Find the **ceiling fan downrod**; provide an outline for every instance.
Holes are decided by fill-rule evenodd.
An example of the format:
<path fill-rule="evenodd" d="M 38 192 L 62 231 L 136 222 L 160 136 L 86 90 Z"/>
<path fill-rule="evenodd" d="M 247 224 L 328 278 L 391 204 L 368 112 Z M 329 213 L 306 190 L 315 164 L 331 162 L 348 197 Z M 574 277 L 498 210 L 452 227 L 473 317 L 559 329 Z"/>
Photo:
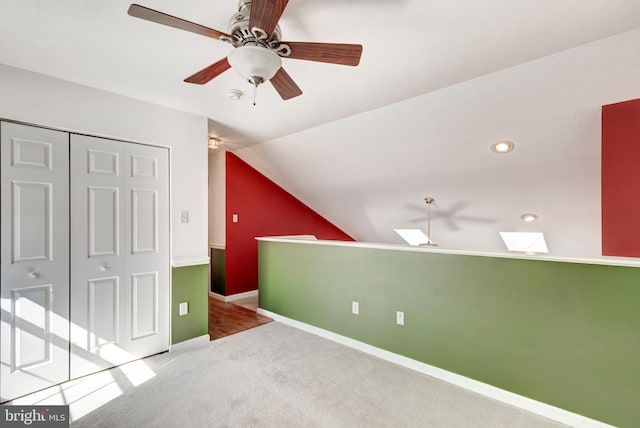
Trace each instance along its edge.
<path fill-rule="evenodd" d="M 427 242 L 423 244 L 420 245 L 423 246 L 438 246 L 438 244 L 434 243 L 431 239 L 430 224 L 430 220 L 431 216 L 430 215 L 431 205 L 435 200 L 431 197 L 427 197 L 426 196 L 425 201 L 427 205 Z"/>

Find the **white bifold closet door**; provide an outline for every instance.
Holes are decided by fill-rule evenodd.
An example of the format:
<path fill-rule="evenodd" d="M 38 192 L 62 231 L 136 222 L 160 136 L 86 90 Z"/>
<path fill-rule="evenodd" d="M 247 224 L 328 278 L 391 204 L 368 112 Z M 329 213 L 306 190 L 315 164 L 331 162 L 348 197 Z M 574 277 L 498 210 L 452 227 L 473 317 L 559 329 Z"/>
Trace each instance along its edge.
<path fill-rule="evenodd" d="M 71 307 L 70 311 L 71 345 L 70 377 L 74 378 L 149 355 L 167 350 L 169 345 L 169 251 L 168 150 L 161 148 L 72 134 L 70 148 L 71 170 Z"/>
<path fill-rule="evenodd" d="M 0 122 L 0 168 L 1 172 L 0 205 L 1 240 L 0 255 L 1 263 L 0 390 L 1 402 L 68 380 L 69 376 L 69 167 L 68 159 L 69 137 L 67 133 L 12 123 Z"/>

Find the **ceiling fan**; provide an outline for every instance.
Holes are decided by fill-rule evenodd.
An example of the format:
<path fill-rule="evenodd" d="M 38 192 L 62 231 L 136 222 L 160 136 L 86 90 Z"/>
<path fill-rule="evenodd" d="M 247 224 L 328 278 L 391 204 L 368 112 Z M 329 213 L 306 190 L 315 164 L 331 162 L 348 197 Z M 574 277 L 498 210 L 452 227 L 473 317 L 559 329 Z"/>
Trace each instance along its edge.
<path fill-rule="evenodd" d="M 442 219 L 450 230 L 455 231 L 461 228 L 460 223 L 463 222 L 486 223 L 495 223 L 497 220 L 488 218 L 476 216 L 466 215 L 462 212 L 468 210 L 468 201 L 461 201 L 450 205 L 448 209 L 446 209 L 441 205 L 437 213 L 431 215 L 428 211 L 427 217 L 431 216 L 431 219 Z M 426 218 L 424 216 L 410 220 L 411 224 L 418 222 L 422 223 Z M 423 208 L 413 204 L 406 206 L 413 210 L 423 210 Z M 430 203 L 427 201 L 428 207 Z"/>
<path fill-rule="evenodd" d="M 227 34 L 220 31 L 136 4 L 131 4 L 128 10 L 128 15 L 149 21 L 214 38 L 230 44 L 234 47 L 228 56 L 186 78 L 185 83 L 205 84 L 231 68 L 254 86 L 254 105 L 256 87 L 269 80 L 284 101 L 301 95 L 302 91 L 283 68 L 281 58 L 287 58 L 354 66 L 359 64 L 362 51 L 362 45 L 352 44 L 297 42 L 281 41 L 281 32 L 277 24 L 289 0 L 239 0 L 238 12 L 231 17 Z"/>

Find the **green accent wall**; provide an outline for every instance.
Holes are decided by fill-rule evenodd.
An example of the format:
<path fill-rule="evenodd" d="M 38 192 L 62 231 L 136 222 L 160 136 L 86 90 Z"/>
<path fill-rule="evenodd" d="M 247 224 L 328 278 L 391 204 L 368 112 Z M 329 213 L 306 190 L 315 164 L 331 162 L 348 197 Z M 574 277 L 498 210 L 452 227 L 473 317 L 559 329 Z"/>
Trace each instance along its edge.
<path fill-rule="evenodd" d="M 226 295 L 226 255 L 224 249 L 211 248 L 211 276 L 210 274 L 211 282 L 210 290 L 215 293 L 224 296 Z"/>
<path fill-rule="evenodd" d="M 172 304 L 171 308 L 172 322 L 172 344 L 174 344 L 197 337 L 208 333 L 208 264 L 194 266 L 176 267 L 172 268 Z M 179 304 L 183 302 L 188 302 L 189 311 L 187 315 L 179 316 Z"/>
<path fill-rule="evenodd" d="M 404 251 L 342 246 L 259 241 L 259 305 L 263 309 L 364 342 L 383 349 L 576 413 L 620 427 L 640 427 L 640 268 L 413 251 Z M 405 326 L 395 325 L 396 310 L 405 312 Z M 351 301 L 359 301 L 360 316 L 351 314 Z"/>

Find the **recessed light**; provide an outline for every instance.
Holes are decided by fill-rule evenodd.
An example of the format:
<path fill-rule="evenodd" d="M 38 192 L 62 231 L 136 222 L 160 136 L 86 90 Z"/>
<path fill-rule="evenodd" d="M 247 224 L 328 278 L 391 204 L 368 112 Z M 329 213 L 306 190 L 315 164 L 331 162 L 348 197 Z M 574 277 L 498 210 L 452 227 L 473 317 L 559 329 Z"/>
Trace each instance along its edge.
<path fill-rule="evenodd" d="M 499 154 L 511 152 L 514 148 L 514 143 L 510 141 L 502 140 L 504 141 L 499 141 L 495 143 L 491 146 L 491 150 L 495 153 L 499 153 Z"/>
<path fill-rule="evenodd" d="M 539 219 L 539 217 L 537 214 L 531 213 L 525 213 L 520 216 L 523 221 L 527 222 L 531 222 L 535 221 Z"/>

